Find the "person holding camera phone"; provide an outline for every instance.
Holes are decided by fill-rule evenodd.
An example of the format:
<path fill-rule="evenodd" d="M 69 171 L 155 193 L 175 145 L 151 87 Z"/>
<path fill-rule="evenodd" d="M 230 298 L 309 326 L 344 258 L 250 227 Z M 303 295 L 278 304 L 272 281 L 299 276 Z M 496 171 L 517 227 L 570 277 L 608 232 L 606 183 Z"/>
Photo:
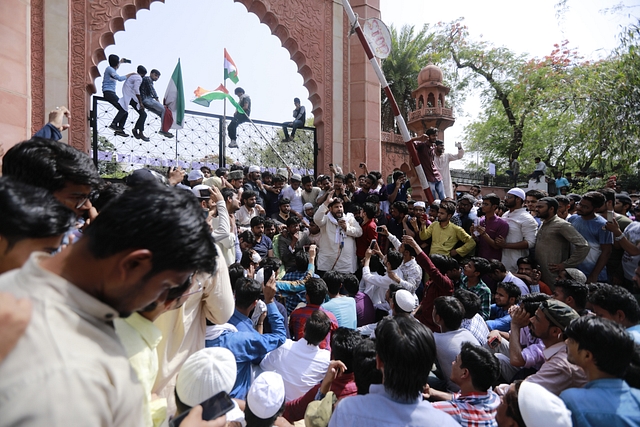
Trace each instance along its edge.
<path fill-rule="evenodd" d="M 124 58 L 119 58 L 116 54 L 111 54 L 108 58 L 109 66 L 105 69 L 102 86 L 103 97 L 112 105 L 117 109 L 118 113 L 124 111 L 123 107 L 119 104 L 119 98 L 116 93 L 116 82 L 124 82 L 129 77 L 136 73 L 130 73 L 125 76 L 118 75 L 116 71 L 122 63 L 130 63 L 131 61 Z M 109 126 L 109 128 L 115 131 L 119 130 L 123 131 L 116 122 L 115 118 Z"/>

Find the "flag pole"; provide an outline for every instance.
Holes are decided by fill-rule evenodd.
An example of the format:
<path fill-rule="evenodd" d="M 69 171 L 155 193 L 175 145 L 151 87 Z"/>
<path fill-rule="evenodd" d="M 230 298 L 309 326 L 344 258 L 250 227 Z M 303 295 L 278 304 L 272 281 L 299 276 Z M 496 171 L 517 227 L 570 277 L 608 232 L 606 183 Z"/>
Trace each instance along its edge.
<path fill-rule="evenodd" d="M 283 163 L 288 169 L 292 169 L 291 168 L 280 154 L 271 143 L 264 135 L 261 131 L 248 115 L 247 114 L 247 118 L 262 138 L 269 146 Z"/>
<path fill-rule="evenodd" d="M 420 182 L 426 197 L 430 204 L 434 201 L 434 197 L 431 191 L 422 165 L 418 156 L 417 151 L 411 138 L 406 124 L 400 112 L 396 101 L 381 68 L 376 59 L 359 23 L 357 17 L 352 9 L 348 0 L 341 0 L 350 24 L 352 32 L 356 33 L 377 76 L 384 91 L 388 98 L 397 124 L 406 145 Z"/>
<path fill-rule="evenodd" d="M 220 133 L 221 137 L 222 137 L 220 141 L 219 148 L 219 167 L 226 167 L 226 106 L 227 100 L 225 97 L 223 107 L 223 116 L 222 129 Z M 226 92 L 226 83 L 227 79 L 225 77 L 223 80 L 225 90 Z M 223 61 L 223 68 L 224 66 L 224 59 Z"/>

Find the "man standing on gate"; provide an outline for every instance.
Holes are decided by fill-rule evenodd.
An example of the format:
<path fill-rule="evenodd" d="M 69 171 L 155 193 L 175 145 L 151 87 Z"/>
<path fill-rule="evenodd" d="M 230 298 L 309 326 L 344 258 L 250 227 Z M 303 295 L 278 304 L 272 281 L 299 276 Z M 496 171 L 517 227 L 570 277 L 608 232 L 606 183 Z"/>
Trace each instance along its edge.
<path fill-rule="evenodd" d="M 294 100 L 295 109 L 293 110 L 293 114 L 294 120 L 291 122 L 287 122 L 283 123 L 282 127 L 285 137 L 284 142 L 291 142 L 295 137 L 295 133 L 297 129 L 303 127 L 305 123 L 306 119 L 306 110 L 304 106 L 301 106 L 300 99 L 296 97 Z M 291 137 L 290 138 L 287 127 L 292 127 Z"/>
<path fill-rule="evenodd" d="M 238 103 L 243 110 L 244 110 L 244 114 L 237 111 L 234 114 L 234 116 L 227 128 L 229 137 L 230 137 L 231 141 L 228 148 L 239 148 L 236 141 L 237 135 L 237 128 L 239 124 L 246 122 L 250 120 L 249 118 L 251 110 L 251 100 L 249 96 L 245 94 L 244 88 L 237 87 L 234 92 L 239 99 Z"/>
<path fill-rule="evenodd" d="M 435 164 L 441 175 L 444 188 L 444 192 L 447 197 L 453 198 L 453 190 L 449 164 L 452 161 L 462 159 L 464 155 L 464 151 L 460 142 L 455 143 L 458 150 L 457 154 L 445 153 L 444 141 L 440 140 L 436 140 L 435 145 L 435 156 L 434 158 Z"/>

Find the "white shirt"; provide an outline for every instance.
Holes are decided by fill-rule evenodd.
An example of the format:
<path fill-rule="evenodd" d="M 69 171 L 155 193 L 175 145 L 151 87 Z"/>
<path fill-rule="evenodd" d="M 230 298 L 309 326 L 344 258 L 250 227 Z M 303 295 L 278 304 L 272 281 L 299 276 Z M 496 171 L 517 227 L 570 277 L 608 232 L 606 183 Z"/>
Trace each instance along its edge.
<path fill-rule="evenodd" d="M 137 95 L 140 95 L 140 86 L 142 82 L 142 78 L 139 74 L 135 73 L 126 79 L 123 85 L 123 96 L 119 99 L 119 103 L 125 111 L 128 109 L 131 100 L 133 100 L 137 105 L 138 101 Z"/>
<path fill-rule="evenodd" d="M 538 229 L 537 223 L 533 217 L 523 207 L 512 212 L 508 211 L 501 217 L 509 223 L 509 232 L 505 239 L 507 243 L 513 243 L 520 242 L 524 240 L 528 242 L 528 249 L 503 249 L 502 254 L 502 262 L 508 271 L 517 272 L 517 260 L 522 257 L 529 256 L 529 250 L 535 246 L 537 229 Z"/>
<path fill-rule="evenodd" d="M 335 241 L 336 232 L 338 225 L 331 222 L 326 215 L 328 209 L 327 205 L 323 203 L 318 209 L 314 215 L 314 221 L 320 228 L 320 238 L 318 242 L 317 269 L 323 271 L 334 270 L 345 273 L 354 273 L 357 268 L 356 245 L 356 238 L 362 236 L 362 229 L 352 214 L 345 214 L 344 217 L 347 223 L 347 229 L 343 237 L 343 246 L 341 251 L 340 244 Z"/>
<path fill-rule="evenodd" d="M 285 387 L 285 401 L 290 401 L 298 398 L 302 396 L 314 386 L 322 381 L 327 371 L 331 358 L 330 351 L 325 349 L 321 349 L 317 346 L 308 344 L 307 340 L 303 338 L 298 341 L 294 341 L 287 339 L 283 345 L 267 354 L 259 365 L 264 371 L 274 371 L 278 373 L 282 376 Z"/>
<path fill-rule="evenodd" d="M 125 351 L 111 322 L 119 315 L 114 309 L 86 293 L 68 281 L 40 267 L 40 261 L 49 255 L 34 252 L 23 268 L 0 275 L 0 291 L 8 292 L 19 298 L 29 297 L 33 304 L 32 318 L 25 332 L 13 350 L 0 365 L 0 398 L 2 402 L 1 424 L 5 426 L 57 426 L 118 427 L 143 425 L 143 389 L 130 365 Z"/>
<path fill-rule="evenodd" d="M 448 197 L 453 197 L 453 189 L 451 177 L 450 172 L 450 167 L 449 162 L 457 160 L 463 158 L 464 154 L 464 150 L 460 147 L 457 154 L 445 153 L 439 156 L 437 155 L 434 156 L 434 161 L 436 166 L 440 172 L 444 188 L 445 195 Z"/>
<path fill-rule="evenodd" d="M 250 229 L 250 223 L 252 218 L 258 216 L 258 209 L 255 207 L 250 210 L 249 211 L 244 204 L 235 214 L 237 226 L 240 228 L 239 232 Z"/>
<path fill-rule="evenodd" d="M 530 291 L 528 287 L 525 283 L 525 282 L 520 279 L 512 274 L 510 271 L 507 271 L 506 276 L 501 282 L 512 283 L 518 286 L 518 287 L 521 291 L 521 295 L 525 295 L 530 293 Z"/>
<path fill-rule="evenodd" d="M 380 304 L 386 302 L 386 292 L 391 284 L 396 283 L 386 275 L 380 275 L 377 273 L 371 273 L 370 268 L 366 265 L 362 271 L 362 279 L 360 285 L 360 291 L 368 295 L 371 299 L 374 305 Z M 395 270 L 393 272 L 402 278 L 402 272 Z"/>
<path fill-rule="evenodd" d="M 539 161 L 541 162 L 536 163 L 536 167 L 535 170 L 538 171 L 546 172 L 546 165 L 543 161 Z"/>
<path fill-rule="evenodd" d="M 459 387 L 450 380 L 452 369 L 452 363 L 460 352 L 463 343 L 469 342 L 475 345 L 479 345 L 478 341 L 471 332 L 466 329 L 460 329 L 453 331 L 433 334 L 436 345 L 438 363 L 442 371 L 443 376 L 447 381 L 448 389 L 455 392 L 459 391 Z"/>
<path fill-rule="evenodd" d="M 303 214 L 305 209 L 303 209 L 304 203 L 302 197 L 304 190 L 301 186 L 294 190 L 290 185 L 286 185 L 281 191 L 281 198 L 288 198 L 290 201 L 290 209 L 298 213 Z"/>

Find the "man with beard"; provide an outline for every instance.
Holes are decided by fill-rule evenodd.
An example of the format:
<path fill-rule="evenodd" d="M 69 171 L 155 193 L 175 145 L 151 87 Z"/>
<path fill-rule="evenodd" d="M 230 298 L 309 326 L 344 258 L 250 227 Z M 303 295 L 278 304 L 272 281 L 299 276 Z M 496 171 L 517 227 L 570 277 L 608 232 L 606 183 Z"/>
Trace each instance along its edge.
<path fill-rule="evenodd" d="M 334 191 L 331 191 L 326 201 L 319 207 L 314 216 L 314 222 L 320 227 L 321 233 L 319 245 L 318 264 L 318 274 L 322 275 L 326 271 L 333 270 L 345 273 L 354 273 L 357 269 L 356 246 L 356 238 L 362 236 L 362 229 L 352 214 L 344 214 L 343 201 L 338 198 L 334 198 Z"/>
<path fill-rule="evenodd" d="M 557 200 L 552 197 L 543 197 L 537 203 L 535 209 L 542 223 L 537 235 L 537 245 L 540 250 L 536 251 L 537 260 L 540 265 L 540 269 L 543 281 L 549 284 L 552 288 L 558 274 L 567 268 L 577 267 L 586 257 L 589 252 L 589 245 L 582 235 L 568 222 L 555 215 L 559 205 Z"/>
<path fill-rule="evenodd" d="M 531 335 L 542 340 L 545 348 L 543 352 L 545 360 L 538 372 L 530 376 L 525 380 L 541 385 L 554 394 L 558 395 L 566 389 L 585 386 L 587 380 L 585 372 L 579 367 L 569 362 L 567 358 L 567 349 L 564 339 L 564 331 L 571 322 L 579 318 L 579 314 L 567 305 L 559 301 L 551 299 L 541 303 L 534 316 L 530 318 L 523 307 L 517 306 L 511 310 L 512 321 L 510 338 L 510 349 L 521 350 L 519 340 L 520 330 L 528 324 Z"/>
<path fill-rule="evenodd" d="M 519 287 L 513 283 L 507 282 L 499 282 L 497 285 L 497 289 L 494 297 L 496 302 L 490 306 L 490 318 L 486 322 L 490 330 L 497 330 L 505 332 L 510 332 L 511 317 L 509 314 L 509 309 L 518 303 L 521 295 L 521 291 Z"/>
<path fill-rule="evenodd" d="M 253 165 L 249 167 L 249 171 L 247 175 L 247 180 L 243 186 L 244 191 L 251 190 L 256 193 L 256 203 L 261 206 L 264 206 L 265 189 L 262 183 L 261 178 L 260 167 Z"/>
<path fill-rule="evenodd" d="M 315 202 L 315 206 L 318 206 L 324 202 L 328 196 L 329 192 L 333 189 L 332 185 L 331 176 L 326 175 L 319 176 L 317 181 L 321 191 L 318 195 Z"/>
<path fill-rule="evenodd" d="M 537 224 L 535 220 L 526 210 L 523 206 L 524 201 L 526 197 L 524 191 L 519 188 L 513 188 L 507 192 L 505 199 L 505 206 L 510 210 L 501 217 L 509 223 L 509 230 L 506 236 L 499 235 L 495 240 L 496 245 L 502 248 L 502 262 L 508 270 L 514 272 L 518 270 L 517 263 L 518 258 L 529 256 L 529 250 L 535 246 L 536 240 Z"/>
<path fill-rule="evenodd" d="M 281 198 L 287 197 L 290 201 L 291 210 L 298 213 L 302 214 L 304 204 L 302 199 L 302 195 L 304 191 L 301 187 L 302 178 L 299 174 L 291 174 L 290 181 L 290 185 L 285 186 L 285 187 L 281 192 Z"/>
<path fill-rule="evenodd" d="M 256 193 L 251 190 L 246 190 L 242 192 L 242 199 L 243 205 L 236 213 L 236 220 L 238 225 L 241 229 L 243 231 L 250 228 L 250 222 L 253 217 L 257 216 L 261 216 L 265 214 L 264 210 L 261 206 L 257 204 Z"/>
<path fill-rule="evenodd" d="M 280 194 L 284 186 L 285 179 L 282 175 L 276 174 L 272 179 L 272 185 L 265 185 L 266 190 L 265 199 L 264 197 L 265 205 L 264 207 L 267 217 L 271 218 L 279 213 L 279 204 Z"/>
<path fill-rule="evenodd" d="M 495 214 L 500 204 L 500 199 L 496 194 L 491 193 L 483 197 L 481 208 L 484 215 L 480 220 L 478 225 L 471 228 L 471 232 L 477 242 L 477 256 L 490 260 L 496 259 L 502 261 L 502 248 L 495 243 L 495 239 L 499 236 L 507 236 L 509 232 L 509 225 L 507 221 Z"/>
<path fill-rule="evenodd" d="M 302 193 L 302 200 L 304 204 L 311 203 L 315 209 L 319 204 L 316 200 L 321 193 L 321 188 L 314 186 L 314 178 L 310 175 L 305 175 L 302 179 L 302 187 L 304 191 Z"/>
<path fill-rule="evenodd" d="M 290 199 L 286 198 L 280 198 L 278 202 L 279 207 L 279 211 L 275 214 L 270 217 L 276 222 L 278 226 L 284 225 L 288 219 L 292 216 L 291 213 Z"/>
<path fill-rule="evenodd" d="M 456 160 L 462 159 L 464 155 L 464 151 L 460 142 L 455 143 L 458 150 L 457 154 L 445 153 L 444 141 L 436 140 L 435 145 L 435 153 L 434 162 L 441 174 L 444 188 L 445 197 L 453 197 L 453 190 L 451 177 L 449 163 Z"/>
<path fill-rule="evenodd" d="M 240 258 L 241 254 L 238 242 L 238 229 L 236 223 L 235 214 L 240 208 L 240 203 L 236 191 L 228 188 L 224 188 L 221 193 L 226 206 L 226 213 L 229 217 L 230 229 L 229 235 L 225 239 L 216 240 L 219 249 L 221 249 L 221 253 L 228 265 L 235 263 L 236 259 Z"/>
<path fill-rule="evenodd" d="M 358 204 L 362 206 L 366 202 L 371 190 L 376 188 L 377 184 L 377 179 L 374 175 L 370 174 L 362 181 L 360 189 L 354 193 L 353 197 L 353 201 Z"/>

